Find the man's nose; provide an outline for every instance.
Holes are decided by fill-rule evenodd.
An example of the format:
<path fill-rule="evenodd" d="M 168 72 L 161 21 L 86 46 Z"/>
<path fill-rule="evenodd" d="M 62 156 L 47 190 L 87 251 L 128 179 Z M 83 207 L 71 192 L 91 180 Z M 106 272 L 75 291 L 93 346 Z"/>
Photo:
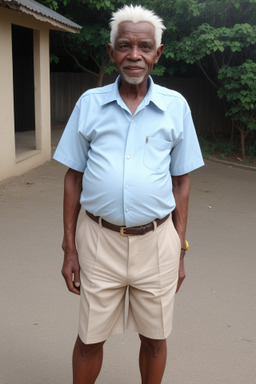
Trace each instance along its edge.
<path fill-rule="evenodd" d="M 139 46 L 133 46 L 131 49 L 130 53 L 129 57 L 130 55 L 130 59 L 135 61 L 140 59 L 140 51 L 138 47 Z"/>

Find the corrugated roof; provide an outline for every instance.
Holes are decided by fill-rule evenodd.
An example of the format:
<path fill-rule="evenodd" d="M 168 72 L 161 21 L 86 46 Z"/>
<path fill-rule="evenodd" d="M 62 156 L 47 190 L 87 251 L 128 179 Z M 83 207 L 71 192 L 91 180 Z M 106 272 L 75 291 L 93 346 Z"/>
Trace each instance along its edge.
<path fill-rule="evenodd" d="M 8 7 L 14 10 L 29 14 L 42 21 L 50 23 L 55 26 L 69 31 L 78 33 L 82 27 L 56 12 L 41 4 L 33 0 L 0 0 L 0 5 Z"/>

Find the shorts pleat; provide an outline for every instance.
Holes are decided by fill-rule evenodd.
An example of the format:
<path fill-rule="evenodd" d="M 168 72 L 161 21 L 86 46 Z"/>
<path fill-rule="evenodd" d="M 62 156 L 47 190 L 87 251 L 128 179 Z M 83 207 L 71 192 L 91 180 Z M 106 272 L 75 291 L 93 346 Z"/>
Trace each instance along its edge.
<path fill-rule="evenodd" d="M 180 251 L 180 241 L 177 233 L 170 218 L 154 231 L 142 236 L 122 236 L 118 233 L 101 227 L 86 215 L 77 233 L 77 244 L 81 274 L 79 326 L 78 332 L 82 341 L 87 344 L 103 341 L 115 334 L 124 333 L 126 328 L 130 329 L 152 339 L 165 339 L 171 333 L 175 293 L 177 282 Z M 126 306 L 124 302 L 128 296 L 128 316 L 126 325 Z"/>

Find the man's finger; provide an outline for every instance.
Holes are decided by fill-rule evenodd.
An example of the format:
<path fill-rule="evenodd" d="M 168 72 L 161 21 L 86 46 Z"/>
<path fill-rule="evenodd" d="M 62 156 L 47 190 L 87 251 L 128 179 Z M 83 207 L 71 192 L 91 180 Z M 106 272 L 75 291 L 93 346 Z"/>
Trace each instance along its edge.
<path fill-rule="evenodd" d="M 80 288 L 79 290 L 80 284 L 80 277 L 78 282 L 77 280 L 76 282 L 76 286 L 72 278 L 73 274 L 72 271 L 68 271 L 68 273 L 64 267 L 62 270 L 62 274 L 65 280 L 68 290 L 73 293 L 79 295 L 80 293 Z"/>
<path fill-rule="evenodd" d="M 80 289 L 80 267 L 79 270 L 75 271 L 74 274 L 74 279 L 73 283 L 74 281 L 74 286 L 78 289 Z"/>

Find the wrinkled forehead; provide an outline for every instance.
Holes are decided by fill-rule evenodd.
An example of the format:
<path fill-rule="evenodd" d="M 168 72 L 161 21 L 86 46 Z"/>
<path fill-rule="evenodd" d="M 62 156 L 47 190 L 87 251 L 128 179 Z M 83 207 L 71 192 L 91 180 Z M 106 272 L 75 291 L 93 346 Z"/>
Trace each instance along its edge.
<path fill-rule="evenodd" d="M 142 21 L 135 23 L 131 21 L 122 21 L 118 26 L 118 32 L 116 37 L 116 41 L 122 39 L 138 39 L 149 40 L 155 42 L 155 27 L 150 22 Z"/>

